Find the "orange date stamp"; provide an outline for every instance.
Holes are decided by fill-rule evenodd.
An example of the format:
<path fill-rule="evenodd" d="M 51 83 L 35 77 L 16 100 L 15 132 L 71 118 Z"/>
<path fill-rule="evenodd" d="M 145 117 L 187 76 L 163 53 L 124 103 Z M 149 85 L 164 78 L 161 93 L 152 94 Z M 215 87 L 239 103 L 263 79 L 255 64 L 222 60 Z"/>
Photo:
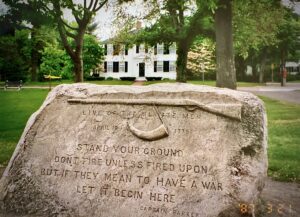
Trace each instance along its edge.
<path fill-rule="evenodd" d="M 264 205 L 260 205 L 260 209 L 263 209 L 263 212 L 271 216 L 273 215 L 271 214 L 278 214 L 284 216 L 284 215 L 292 213 L 292 206 L 291 204 L 277 203 L 278 204 L 268 202 Z M 240 203 L 239 205 L 239 209 L 242 215 L 243 214 L 250 214 L 255 212 L 257 207 L 256 208 L 255 204 Z"/>

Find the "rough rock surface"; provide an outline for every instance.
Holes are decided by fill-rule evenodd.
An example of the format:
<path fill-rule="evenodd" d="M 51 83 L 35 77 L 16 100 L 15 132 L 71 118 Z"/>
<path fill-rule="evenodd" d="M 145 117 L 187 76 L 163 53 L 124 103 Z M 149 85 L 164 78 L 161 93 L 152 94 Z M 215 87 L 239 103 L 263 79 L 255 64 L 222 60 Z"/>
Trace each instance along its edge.
<path fill-rule="evenodd" d="M 59 85 L 48 96 L 41 108 L 29 120 L 12 158 L 0 182 L 0 213 L 14 213 L 18 215 L 76 217 L 136 217 L 141 216 L 194 217 L 237 216 L 241 214 L 240 204 L 256 204 L 264 184 L 267 168 L 267 132 L 265 111 L 261 101 L 252 94 L 224 89 L 183 84 L 174 84 L 154 85 L 143 87 L 119 86 L 100 86 L 87 84 Z"/>

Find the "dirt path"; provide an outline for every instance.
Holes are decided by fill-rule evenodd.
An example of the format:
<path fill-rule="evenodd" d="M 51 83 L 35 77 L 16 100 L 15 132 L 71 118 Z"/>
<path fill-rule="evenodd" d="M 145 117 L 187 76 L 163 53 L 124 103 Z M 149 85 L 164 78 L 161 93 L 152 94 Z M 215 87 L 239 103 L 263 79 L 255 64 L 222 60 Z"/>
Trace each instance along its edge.
<path fill-rule="evenodd" d="M 136 86 L 143 86 L 144 85 L 144 81 L 136 81 L 131 85 Z"/>

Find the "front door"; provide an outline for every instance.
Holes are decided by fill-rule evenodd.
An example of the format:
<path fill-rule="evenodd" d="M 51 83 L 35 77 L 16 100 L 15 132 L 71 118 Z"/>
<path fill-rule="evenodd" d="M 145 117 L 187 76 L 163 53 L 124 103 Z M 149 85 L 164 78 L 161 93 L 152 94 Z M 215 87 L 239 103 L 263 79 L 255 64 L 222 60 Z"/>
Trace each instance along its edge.
<path fill-rule="evenodd" d="M 139 77 L 145 77 L 145 63 L 139 63 Z"/>

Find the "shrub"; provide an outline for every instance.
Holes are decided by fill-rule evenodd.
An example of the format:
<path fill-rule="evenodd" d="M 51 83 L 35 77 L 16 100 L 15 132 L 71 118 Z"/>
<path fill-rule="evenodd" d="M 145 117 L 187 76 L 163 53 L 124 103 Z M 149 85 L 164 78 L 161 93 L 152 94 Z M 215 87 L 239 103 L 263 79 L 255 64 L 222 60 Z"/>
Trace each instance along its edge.
<path fill-rule="evenodd" d="M 85 80 L 90 81 L 101 81 L 105 80 L 105 77 L 101 77 L 97 76 L 99 77 L 90 76 L 85 78 L 87 79 Z"/>
<path fill-rule="evenodd" d="M 60 76 L 64 79 L 70 79 L 72 76 L 72 70 L 73 66 L 68 55 L 67 55 L 65 51 L 60 49 L 56 47 L 46 47 L 43 52 L 42 55 L 42 63 L 40 67 L 39 77 L 38 75 L 39 80 L 44 80 L 44 75 L 47 75 Z"/>
<path fill-rule="evenodd" d="M 146 77 L 147 81 L 151 81 L 160 80 L 163 78 L 161 77 Z"/>
<path fill-rule="evenodd" d="M 136 77 L 120 77 L 120 80 L 125 81 L 135 81 Z"/>
<path fill-rule="evenodd" d="M 105 79 L 109 81 L 114 80 L 113 77 L 108 77 Z"/>

